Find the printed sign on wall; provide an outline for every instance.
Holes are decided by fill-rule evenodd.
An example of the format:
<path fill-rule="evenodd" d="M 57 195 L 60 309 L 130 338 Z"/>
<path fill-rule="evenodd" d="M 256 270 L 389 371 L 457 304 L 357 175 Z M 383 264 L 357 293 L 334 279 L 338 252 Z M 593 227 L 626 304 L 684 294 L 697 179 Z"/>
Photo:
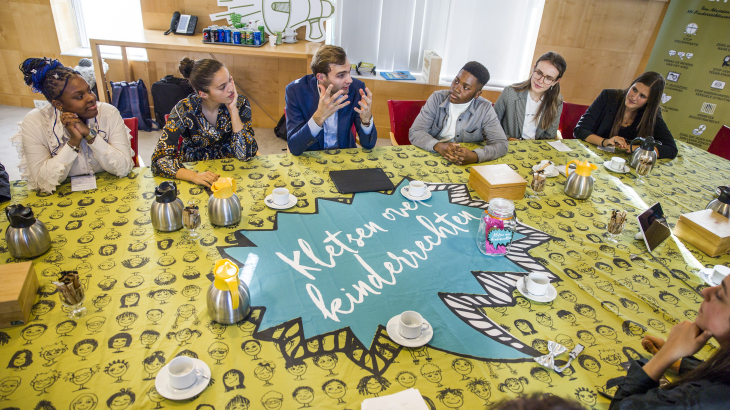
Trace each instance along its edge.
<path fill-rule="evenodd" d="M 693 0 L 680 2 L 670 2 L 669 6 L 647 66 L 647 71 L 655 71 L 661 73 L 666 79 L 665 91 L 662 97 L 662 113 L 674 137 L 703 149 L 707 149 L 717 133 L 724 124 L 730 125 L 727 120 L 730 115 L 730 87 L 725 87 L 730 78 L 730 3 L 725 0 Z"/>

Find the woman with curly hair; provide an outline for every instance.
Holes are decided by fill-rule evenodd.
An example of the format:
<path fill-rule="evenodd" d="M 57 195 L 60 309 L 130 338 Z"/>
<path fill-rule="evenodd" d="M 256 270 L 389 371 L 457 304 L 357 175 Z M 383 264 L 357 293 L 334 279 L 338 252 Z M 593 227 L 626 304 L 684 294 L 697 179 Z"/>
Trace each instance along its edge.
<path fill-rule="evenodd" d="M 37 108 L 28 113 L 19 125 L 19 131 L 11 140 L 21 159 L 19 166 L 22 178 L 27 180 L 29 189 L 52 193 L 68 176 L 89 175 L 105 171 L 120 177 L 127 176 L 134 164 L 130 142 L 131 136 L 117 108 L 109 104 L 97 102 L 87 82 L 75 71 L 62 65 L 59 61 L 45 58 L 28 58 L 19 67 L 25 82 L 35 92 L 41 93 L 50 104 L 42 108 Z"/>

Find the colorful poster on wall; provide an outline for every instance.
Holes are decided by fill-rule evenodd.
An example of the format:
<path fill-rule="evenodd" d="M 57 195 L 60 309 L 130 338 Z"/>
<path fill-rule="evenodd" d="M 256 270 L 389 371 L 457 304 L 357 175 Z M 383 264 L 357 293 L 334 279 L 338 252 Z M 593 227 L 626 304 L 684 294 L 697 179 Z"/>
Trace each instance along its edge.
<path fill-rule="evenodd" d="M 726 124 L 730 126 L 730 86 L 725 86 L 730 80 L 730 2 L 726 0 L 693 0 L 670 3 L 647 66 L 647 71 L 656 71 L 665 76 L 667 83 L 662 99 L 662 107 L 663 115 L 674 137 L 703 149 L 707 149 L 721 127 Z"/>

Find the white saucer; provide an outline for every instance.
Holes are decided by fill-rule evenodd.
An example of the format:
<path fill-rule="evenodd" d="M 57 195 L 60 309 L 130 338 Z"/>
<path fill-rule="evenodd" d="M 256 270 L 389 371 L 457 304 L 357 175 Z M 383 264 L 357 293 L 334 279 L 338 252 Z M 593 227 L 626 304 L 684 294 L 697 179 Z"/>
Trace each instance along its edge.
<path fill-rule="evenodd" d="M 547 293 L 545 295 L 539 296 L 529 293 L 525 287 L 525 277 L 522 277 L 517 280 L 516 285 L 517 290 L 525 297 L 529 299 L 537 302 L 546 303 L 554 300 L 557 296 L 557 291 L 552 284 L 549 285 Z"/>
<path fill-rule="evenodd" d="M 401 314 L 399 314 L 390 319 L 387 324 L 386 329 L 390 338 L 395 342 L 404 347 L 419 347 L 428 343 L 433 338 L 433 329 L 430 323 L 424 319 L 424 323 L 429 325 L 427 329 L 423 331 L 420 337 L 413 339 L 407 339 L 402 337 L 398 331 L 398 326 Z"/>
<path fill-rule="evenodd" d="M 159 394 L 168 399 L 173 400 L 183 400 L 191 398 L 199 394 L 208 386 L 211 375 L 211 371 L 208 365 L 204 362 L 198 359 L 193 359 L 196 369 L 200 370 L 203 376 L 198 377 L 197 381 L 190 387 L 186 389 L 177 389 L 173 388 L 169 385 L 168 378 L 169 377 L 167 369 L 168 365 L 164 366 L 159 372 L 155 380 L 155 387 Z"/>
<path fill-rule="evenodd" d="M 265 205 L 273 209 L 282 210 L 290 208 L 296 205 L 298 200 L 294 195 L 290 193 L 289 196 L 289 202 L 284 205 L 278 205 L 274 203 L 273 198 L 273 194 L 268 195 L 265 199 Z"/>
<path fill-rule="evenodd" d="M 710 286 L 717 286 L 722 285 L 719 283 L 714 283 L 712 280 L 713 270 L 715 269 L 711 268 L 702 268 L 699 273 L 701 277 L 705 282 L 707 284 Z"/>
<path fill-rule="evenodd" d="M 558 170 L 557 166 L 553 163 L 553 167 L 554 171 L 553 173 L 549 173 L 545 172 L 544 173 L 546 177 L 551 178 L 557 177 L 560 173 Z M 533 172 L 534 171 L 536 171 L 542 166 L 539 164 L 532 167 Z"/>
<path fill-rule="evenodd" d="M 409 189 L 409 185 L 405 185 L 407 186 L 402 187 L 400 191 L 401 194 L 406 198 L 413 201 L 422 201 L 427 200 L 432 196 L 431 192 L 427 187 L 423 196 L 419 197 L 413 197 L 408 193 Z"/>
<path fill-rule="evenodd" d="M 619 173 L 624 174 L 630 172 L 630 168 L 628 165 L 624 165 L 624 169 L 623 171 L 614 169 L 610 166 L 611 162 L 612 161 L 605 161 L 603 164 L 604 167 L 610 171 L 615 173 Z"/>

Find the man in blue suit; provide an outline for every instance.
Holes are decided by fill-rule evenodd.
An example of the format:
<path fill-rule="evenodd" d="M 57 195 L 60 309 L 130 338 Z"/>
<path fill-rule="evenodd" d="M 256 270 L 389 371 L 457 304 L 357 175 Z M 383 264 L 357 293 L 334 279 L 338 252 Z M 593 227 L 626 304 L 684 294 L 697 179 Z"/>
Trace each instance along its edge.
<path fill-rule="evenodd" d="M 341 47 L 326 45 L 318 49 L 312 59 L 311 67 L 313 74 L 307 75 L 287 85 L 285 94 L 286 108 L 287 141 L 290 152 L 295 155 L 300 155 L 305 151 L 356 147 L 351 130 L 354 124 L 360 139 L 360 143 L 363 148 L 370 149 L 376 145 L 377 133 L 372 120 L 372 94 L 362 81 L 350 77 L 350 65 L 345 52 Z"/>

